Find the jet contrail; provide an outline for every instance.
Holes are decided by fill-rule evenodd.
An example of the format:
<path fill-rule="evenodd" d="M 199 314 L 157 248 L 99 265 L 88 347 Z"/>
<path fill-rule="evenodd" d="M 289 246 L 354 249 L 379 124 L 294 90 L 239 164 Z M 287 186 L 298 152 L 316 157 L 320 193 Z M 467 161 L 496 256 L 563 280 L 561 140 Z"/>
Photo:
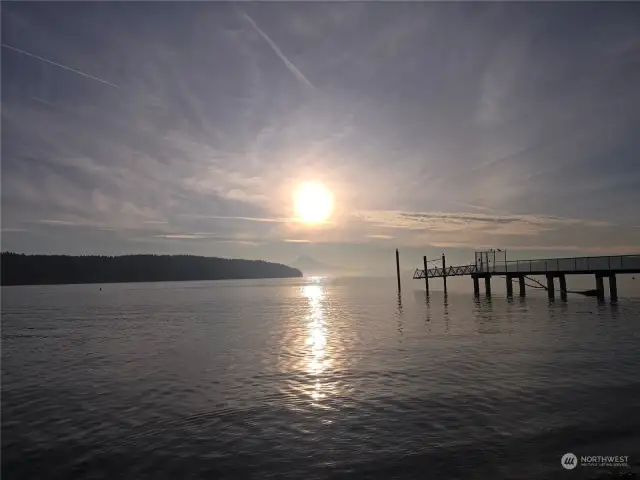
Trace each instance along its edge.
<path fill-rule="evenodd" d="M 285 65 L 297 79 L 306 85 L 314 89 L 315 87 L 304 75 L 283 53 L 271 38 L 262 30 L 258 26 L 254 20 L 249 15 L 242 11 L 241 12 L 242 16 L 246 19 L 271 47 L 278 56 L 285 64 Z"/>
<path fill-rule="evenodd" d="M 35 58 L 39 60 L 61 68 L 70 71 L 88 78 L 102 83 L 116 88 L 120 88 L 119 86 L 103 79 L 98 78 L 83 72 L 61 64 L 55 62 L 31 53 L 9 45 L 3 43 L 2 46 L 9 49 L 28 56 Z"/>

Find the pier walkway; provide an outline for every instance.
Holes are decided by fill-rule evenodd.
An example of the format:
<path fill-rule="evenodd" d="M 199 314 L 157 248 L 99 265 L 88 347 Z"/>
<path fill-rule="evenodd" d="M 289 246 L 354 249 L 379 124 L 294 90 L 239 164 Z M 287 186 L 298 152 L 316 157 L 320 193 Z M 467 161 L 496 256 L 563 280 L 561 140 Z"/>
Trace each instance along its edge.
<path fill-rule="evenodd" d="M 428 292 L 428 281 L 432 278 L 443 278 L 446 292 L 446 278 L 452 276 L 470 276 L 474 282 L 474 294 L 479 294 L 479 279 L 484 278 L 487 295 L 491 293 L 491 285 L 490 280 L 492 276 L 502 276 L 506 277 L 508 295 L 512 295 L 512 281 L 517 278 L 519 282 L 521 296 L 525 296 L 525 285 L 524 280 L 526 276 L 540 275 L 547 276 L 547 290 L 550 298 L 554 298 L 554 279 L 559 278 L 561 297 L 566 299 L 566 275 L 583 275 L 588 274 L 595 275 L 596 283 L 596 295 L 600 298 L 604 298 L 604 289 L 603 278 L 609 278 L 610 295 L 612 300 L 617 300 L 617 293 L 616 274 L 629 274 L 640 273 L 640 254 L 634 255 L 558 258 L 527 260 L 515 260 L 507 261 L 505 252 L 492 250 L 485 252 L 476 252 L 476 260 L 474 264 L 446 267 L 444 255 L 442 261 L 443 267 L 427 268 L 427 260 L 424 256 L 424 269 L 415 269 L 413 279 L 424 279 Z M 496 260 L 496 253 L 503 254 L 505 260 Z"/>

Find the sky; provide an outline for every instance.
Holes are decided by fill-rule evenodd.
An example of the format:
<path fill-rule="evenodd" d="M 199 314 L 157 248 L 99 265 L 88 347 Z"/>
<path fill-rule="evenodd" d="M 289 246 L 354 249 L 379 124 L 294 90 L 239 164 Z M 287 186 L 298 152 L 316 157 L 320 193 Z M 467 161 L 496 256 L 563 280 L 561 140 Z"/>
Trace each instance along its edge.
<path fill-rule="evenodd" d="M 640 3 L 559 3 L 299 2 L 84 2 L 2 3 L 2 162 L 1 167 L 2 251 L 76 254 L 177 253 L 291 262 L 300 256 L 358 271 L 394 273 L 394 248 L 400 248 L 404 269 L 421 266 L 422 255 L 435 259 L 445 252 L 449 263 L 472 263 L 475 249 L 502 248 L 512 259 L 640 253 Z M 326 224 L 308 225 L 293 221 L 292 191 L 304 181 L 321 181 L 334 195 L 335 210 Z"/>

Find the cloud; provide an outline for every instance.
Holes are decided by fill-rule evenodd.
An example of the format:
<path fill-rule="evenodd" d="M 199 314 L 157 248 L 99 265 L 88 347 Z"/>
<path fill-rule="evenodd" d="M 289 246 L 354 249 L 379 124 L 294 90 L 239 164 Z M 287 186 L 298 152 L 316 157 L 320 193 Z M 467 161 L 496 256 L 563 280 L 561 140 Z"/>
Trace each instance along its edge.
<path fill-rule="evenodd" d="M 493 234 L 510 235 L 537 235 L 544 231 L 562 226 L 573 226 L 600 227 L 609 226 L 608 222 L 558 217 L 554 216 L 526 215 L 493 215 L 478 213 L 463 213 L 431 212 L 427 213 L 394 211 L 358 211 L 355 216 L 378 227 L 436 232 L 463 232 L 480 231 Z"/>
<path fill-rule="evenodd" d="M 42 225 L 61 226 L 77 226 L 77 223 L 71 222 L 72 221 L 67 221 L 52 219 L 39 219 L 41 220 L 37 220 L 33 221 L 33 223 L 44 224 Z"/>
<path fill-rule="evenodd" d="M 246 19 L 260 36 L 264 39 L 276 54 L 283 62 L 289 71 L 302 83 L 308 87 L 315 89 L 315 87 L 285 55 L 278 46 L 263 30 L 259 28 L 256 22 L 245 12 L 241 11 L 242 17 Z"/>
<path fill-rule="evenodd" d="M 169 239 L 200 239 L 207 238 L 207 237 L 203 235 L 191 234 L 167 234 L 163 235 L 157 235 L 157 237 L 159 237 Z"/>
<path fill-rule="evenodd" d="M 186 214 L 184 215 L 196 217 L 213 219 L 220 220 L 245 221 L 251 222 L 266 223 L 287 223 L 294 222 L 294 219 L 282 218 L 273 218 L 251 217 L 222 216 L 204 215 Z"/>
<path fill-rule="evenodd" d="M 90 75 L 86 73 L 53 61 L 23 50 L 13 46 L 8 45 L 3 43 L 2 47 L 6 48 L 19 53 L 58 67 L 72 72 L 85 77 L 93 80 L 116 88 L 120 88 L 119 86 L 106 80 Z"/>
<path fill-rule="evenodd" d="M 226 236 L 213 232 L 195 232 L 191 233 L 174 233 L 160 234 L 153 236 L 156 238 L 160 238 L 170 240 L 208 240 L 206 242 L 225 243 L 249 246 L 258 246 L 265 243 L 257 239 L 248 238 L 242 235 L 236 236 Z M 144 238 L 140 238 L 139 241 L 144 241 Z"/>
<path fill-rule="evenodd" d="M 219 242 L 228 243 L 232 243 L 240 245 L 249 246 L 256 247 L 254 246 L 259 246 L 264 244 L 264 242 L 245 241 L 243 240 L 225 240 Z"/>
<path fill-rule="evenodd" d="M 468 249 L 501 247 L 516 250 L 569 250 L 590 252 L 605 251 L 620 252 L 629 251 L 628 246 L 640 241 L 640 235 L 636 229 L 604 221 L 540 215 L 491 214 L 474 212 L 413 212 L 391 211 L 361 211 L 354 214 L 353 231 L 365 232 L 365 236 L 376 235 L 366 232 L 372 228 L 384 228 L 393 229 L 396 243 L 401 246 L 418 247 L 429 245 L 435 247 Z"/>
<path fill-rule="evenodd" d="M 284 242 L 291 243 L 311 243 L 311 240 L 305 239 L 284 239 Z"/>
<path fill-rule="evenodd" d="M 368 238 L 377 239 L 391 239 L 396 238 L 390 235 L 382 234 L 370 234 L 365 236 Z"/>

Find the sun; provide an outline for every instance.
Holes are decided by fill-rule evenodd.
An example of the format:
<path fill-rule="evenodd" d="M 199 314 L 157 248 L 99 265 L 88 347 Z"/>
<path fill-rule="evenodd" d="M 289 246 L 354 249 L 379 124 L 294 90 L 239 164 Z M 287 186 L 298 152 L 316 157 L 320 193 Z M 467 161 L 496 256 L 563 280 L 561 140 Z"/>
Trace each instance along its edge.
<path fill-rule="evenodd" d="M 300 185 L 295 191 L 293 196 L 295 213 L 298 219 L 303 222 L 312 224 L 325 222 L 330 216 L 333 211 L 334 203 L 332 192 L 320 182 L 307 182 Z"/>

